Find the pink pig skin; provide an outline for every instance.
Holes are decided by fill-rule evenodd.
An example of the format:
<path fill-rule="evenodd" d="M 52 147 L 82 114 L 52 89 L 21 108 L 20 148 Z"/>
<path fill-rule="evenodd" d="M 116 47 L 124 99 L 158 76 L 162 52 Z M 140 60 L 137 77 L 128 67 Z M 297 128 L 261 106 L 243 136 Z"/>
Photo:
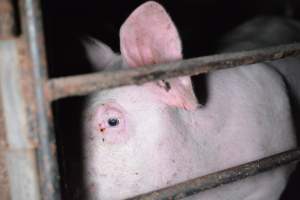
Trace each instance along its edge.
<path fill-rule="evenodd" d="M 87 194 L 89 199 L 122 199 L 176 184 L 183 181 L 284 151 L 288 150 L 296 146 L 293 124 L 290 105 L 285 84 L 280 74 L 266 64 L 257 64 L 249 66 L 217 71 L 209 74 L 207 80 L 208 99 L 206 104 L 200 107 L 195 97 L 189 77 L 181 77 L 168 80 L 148 83 L 141 86 L 127 86 L 95 93 L 90 99 L 85 113 L 84 128 L 85 181 Z M 160 63 L 182 59 L 180 38 L 174 24 L 164 9 L 157 3 L 150 1 L 142 5 L 133 12 L 122 26 L 120 33 L 122 55 L 117 55 L 107 46 L 93 39 L 87 43 L 87 53 L 92 62 L 99 68 L 116 69 L 116 66 L 131 67 Z M 186 199 L 213 200 L 278 200 L 294 167 L 290 165 L 231 184 L 226 185 L 198 194 Z"/>

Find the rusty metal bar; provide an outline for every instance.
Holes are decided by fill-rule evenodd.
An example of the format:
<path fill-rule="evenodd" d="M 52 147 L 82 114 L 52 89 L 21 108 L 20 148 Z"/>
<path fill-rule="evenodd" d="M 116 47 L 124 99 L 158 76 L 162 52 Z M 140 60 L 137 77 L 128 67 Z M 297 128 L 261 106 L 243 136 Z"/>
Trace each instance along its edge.
<path fill-rule="evenodd" d="M 29 124 L 27 124 L 28 119 L 26 116 L 26 104 L 23 98 L 24 94 L 21 88 L 21 72 L 18 61 L 18 42 L 14 40 L 7 40 L 5 41 L 0 41 L 0 85 L 2 94 L 1 95 L 3 107 L 3 111 L 7 144 L 7 150 L 5 151 L 6 163 L 10 186 L 10 194 L 12 199 L 29 199 L 36 200 L 40 199 L 39 192 L 38 176 L 36 171 L 35 150 L 36 143 L 30 132 Z"/>
<path fill-rule="evenodd" d="M 27 123 L 30 129 L 32 138 L 36 140 L 37 144 L 35 148 L 39 182 L 39 190 L 41 198 L 47 200 L 60 200 L 60 189 L 57 158 L 55 135 L 53 129 L 53 122 L 50 104 L 46 97 L 45 86 L 48 80 L 47 73 L 46 58 L 44 44 L 44 37 L 42 23 L 40 0 L 19 0 L 21 22 L 23 33 L 22 41 L 24 45 L 19 52 L 21 62 L 20 63 L 21 70 L 24 76 L 21 78 L 24 95 L 24 100 L 26 104 L 26 108 L 28 120 Z"/>
<path fill-rule="evenodd" d="M 54 134 L 52 127 L 52 117 L 49 102 L 45 91 L 47 80 L 46 62 L 39 0 L 0 0 L 1 6 L 5 3 L 6 14 L 0 12 L 0 26 L 1 30 L 0 41 L 0 82 L 1 98 L 3 107 L 4 123 L 5 127 L 6 151 L 0 151 L 4 154 L 10 186 L 10 198 L 18 200 L 37 200 L 41 199 L 50 200 L 60 200 L 58 167 L 56 157 L 56 146 Z M 14 12 L 18 12 L 20 16 L 20 25 L 19 29 L 23 31 L 16 38 L 13 34 L 13 30 L 16 22 L 13 18 Z M 20 3 L 14 7 L 11 2 Z M 20 10 L 11 10 L 18 7 Z M 4 7 L 0 7 L 1 12 Z"/>
<path fill-rule="evenodd" d="M 41 14 L 39 8 L 39 1 L 35 0 L 18 0 L 21 19 L 21 28 L 22 32 L 19 37 L 5 38 L 0 38 L 5 40 L 0 41 L 0 85 L 2 93 L 1 97 L 3 101 L 3 112 L 5 116 L 5 131 L 7 140 L 6 163 L 10 186 L 10 195 L 12 199 L 25 200 L 29 199 L 33 200 L 46 199 L 52 200 L 60 199 L 59 189 L 57 160 L 56 159 L 56 147 L 54 134 L 52 130 L 52 118 L 50 108 L 50 104 L 47 100 L 44 89 L 47 82 L 46 63 L 41 20 Z"/>
<path fill-rule="evenodd" d="M 8 177 L 8 173 L 6 163 L 6 158 L 5 158 L 7 147 L 6 137 L 5 126 L 2 100 L 2 96 L 1 87 L 0 88 L 0 199 L 3 200 L 8 200 L 10 199 L 9 190 L 10 190 L 9 186 Z"/>
<path fill-rule="evenodd" d="M 106 71 L 99 73 L 69 77 L 57 78 L 53 79 L 48 82 L 48 88 L 50 95 L 50 99 L 53 100 L 69 96 L 84 95 L 97 90 L 110 88 L 132 84 L 141 84 L 150 81 L 188 75 L 195 75 L 220 69 L 224 69 L 234 67 L 241 65 L 247 65 L 259 62 L 275 60 L 287 57 L 288 56 L 293 56 L 300 55 L 300 43 L 284 45 L 274 47 L 235 53 L 230 53 L 218 55 L 208 56 L 197 58 L 189 59 L 171 63 L 157 65 L 135 69 L 130 69 L 115 71 Z"/>
<path fill-rule="evenodd" d="M 14 10 L 13 8 L 13 4 L 12 0 L 0 0 L 0 39 L 5 39 L 14 37 L 16 34 L 16 25 L 14 16 L 15 16 Z"/>
<path fill-rule="evenodd" d="M 300 161 L 300 148 L 296 148 L 298 149 L 288 151 L 281 153 L 268 157 L 251 162 L 235 167 L 224 170 L 204 176 L 183 182 L 167 188 L 161 189 L 156 191 L 130 198 L 127 200 L 159 200 L 174 199 L 172 200 L 180 199 L 196 194 L 202 191 L 214 188 L 219 186 L 237 181 L 275 168 L 296 161 Z"/>

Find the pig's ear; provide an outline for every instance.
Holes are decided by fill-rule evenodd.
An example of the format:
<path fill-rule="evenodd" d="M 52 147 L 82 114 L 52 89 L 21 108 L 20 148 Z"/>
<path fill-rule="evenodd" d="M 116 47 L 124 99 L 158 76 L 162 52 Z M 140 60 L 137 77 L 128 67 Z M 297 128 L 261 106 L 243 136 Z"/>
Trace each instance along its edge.
<path fill-rule="evenodd" d="M 128 18 L 122 26 L 120 31 L 121 53 L 128 67 L 138 67 L 142 66 L 168 62 L 182 59 L 182 50 L 180 38 L 177 30 L 169 15 L 161 5 L 155 2 L 152 1 L 145 3 L 136 9 Z M 189 77 L 181 77 L 169 80 L 146 84 L 161 100 L 169 105 L 187 109 L 194 109 L 198 107 L 198 103 L 193 91 L 191 81 Z"/>
<path fill-rule="evenodd" d="M 150 2 L 145 3 L 136 9 L 128 18 L 122 26 L 120 31 L 121 53 L 129 67 L 136 67 L 177 60 L 182 58 L 181 47 L 181 42 L 176 28 L 170 17 L 161 5 L 155 2 L 150 1 Z"/>
<path fill-rule="evenodd" d="M 177 78 L 166 80 L 164 80 L 158 81 L 154 83 L 147 83 L 143 86 L 152 92 L 158 100 L 170 106 L 173 106 L 178 108 L 182 108 L 188 110 L 195 110 L 200 106 L 195 95 L 192 87 L 191 80 L 189 77 L 179 77 L 181 78 Z"/>
<path fill-rule="evenodd" d="M 121 58 L 121 56 L 112 51 L 112 49 L 108 46 L 100 41 L 97 40 L 91 37 L 88 37 L 83 40 L 83 44 L 85 48 L 87 57 L 90 63 L 98 70 L 113 69 L 122 67 Z"/>

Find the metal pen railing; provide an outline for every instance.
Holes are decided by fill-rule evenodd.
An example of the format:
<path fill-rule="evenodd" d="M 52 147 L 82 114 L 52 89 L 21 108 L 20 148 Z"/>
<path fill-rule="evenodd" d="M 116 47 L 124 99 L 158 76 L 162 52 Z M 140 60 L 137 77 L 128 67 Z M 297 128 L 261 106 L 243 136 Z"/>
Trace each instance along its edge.
<path fill-rule="evenodd" d="M 53 200 L 60 199 L 59 180 L 58 168 L 56 156 L 56 146 L 54 134 L 52 126 L 52 116 L 50 108 L 50 103 L 44 94 L 48 79 L 47 80 L 46 59 L 45 54 L 41 13 L 39 1 L 33 0 L 0 0 L 0 10 L 6 11 L 0 13 L 0 82 L 2 103 L 7 147 L 5 151 L 5 159 L 8 175 L 10 194 L 11 199 L 37 200 L 42 199 Z M 19 29 L 19 32 L 14 30 Z"/>
<path fill-rule="evenodd" d="M 170 78 L 178 76 L 195 75 L 206 73 L 216 70 L 229 68 L 244 65 L 253 64 L 259 62 L 276 60 L 290 56 L 295 56 L 300 55 L 300 46 L 299 42 L 294 44 L 284 45 L 275 47 L 271 47 L 257 50 L 247 51 L 235 53 L 229 53 L 202 57 L 178 61 L 176 62 L 143 67 L 142 68 L 128 69 L 113 71 L 102 72 L 86 75 L 58 78 L 52 79 L 48 81 L 48 91 L 51 100 L 55 100 L 61 98 L 69 96 L 84 95 L 97 90 L 105 89 L 132 84 L 140 84 L 151 81 Z"/>

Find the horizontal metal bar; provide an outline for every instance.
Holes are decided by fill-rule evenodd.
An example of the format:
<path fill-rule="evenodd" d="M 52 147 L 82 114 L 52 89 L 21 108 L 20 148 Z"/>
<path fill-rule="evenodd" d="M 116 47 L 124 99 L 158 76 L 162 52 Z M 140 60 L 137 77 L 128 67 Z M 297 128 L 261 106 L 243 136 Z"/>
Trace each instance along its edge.
<path fill-rule="evenodd" d="M 293 44 L 285 45 L 255 50 L 234 53 L 229 53 L 183 60 L 171 63 L 149 66 L 133 69 L 126 69 L 115 71 L 106 71 L 92 74 L 59 78 L 55 78 L 48 81 L 48 92 L 50 100 L 54 100 L 65 97 L 70 96 L 85 95 L 96 90 L 105 89 L 126 85 L 135 84 L 140 84 L 151 81 L 170 78 L 179 76 L 194 75 L 205 73 L 219 69 L 222 69 L 251 64 L 259 62 L 275 60 L 287 57 L 288 56 L 293 56 L 300 55 L 300 43 Z"/>
<path fill-rule="evenodd" d="M 193 195 L 202 191 L 214 188 L 219 186 L 237 181 L 245 178 L 251 176 L 258 174 L 295 161 L 300 161 L 300 148 L 296 148 L 298 149 L 288 151 L 281 153 L 255 161 L 235 167 L 231 168 L 221 171 L 197 178 L 162 189 L 156 191 L 130 198 L 127 200 L 161 200 L 172 199 L 174 200 L 183 198 L 188 196 Z"/>

